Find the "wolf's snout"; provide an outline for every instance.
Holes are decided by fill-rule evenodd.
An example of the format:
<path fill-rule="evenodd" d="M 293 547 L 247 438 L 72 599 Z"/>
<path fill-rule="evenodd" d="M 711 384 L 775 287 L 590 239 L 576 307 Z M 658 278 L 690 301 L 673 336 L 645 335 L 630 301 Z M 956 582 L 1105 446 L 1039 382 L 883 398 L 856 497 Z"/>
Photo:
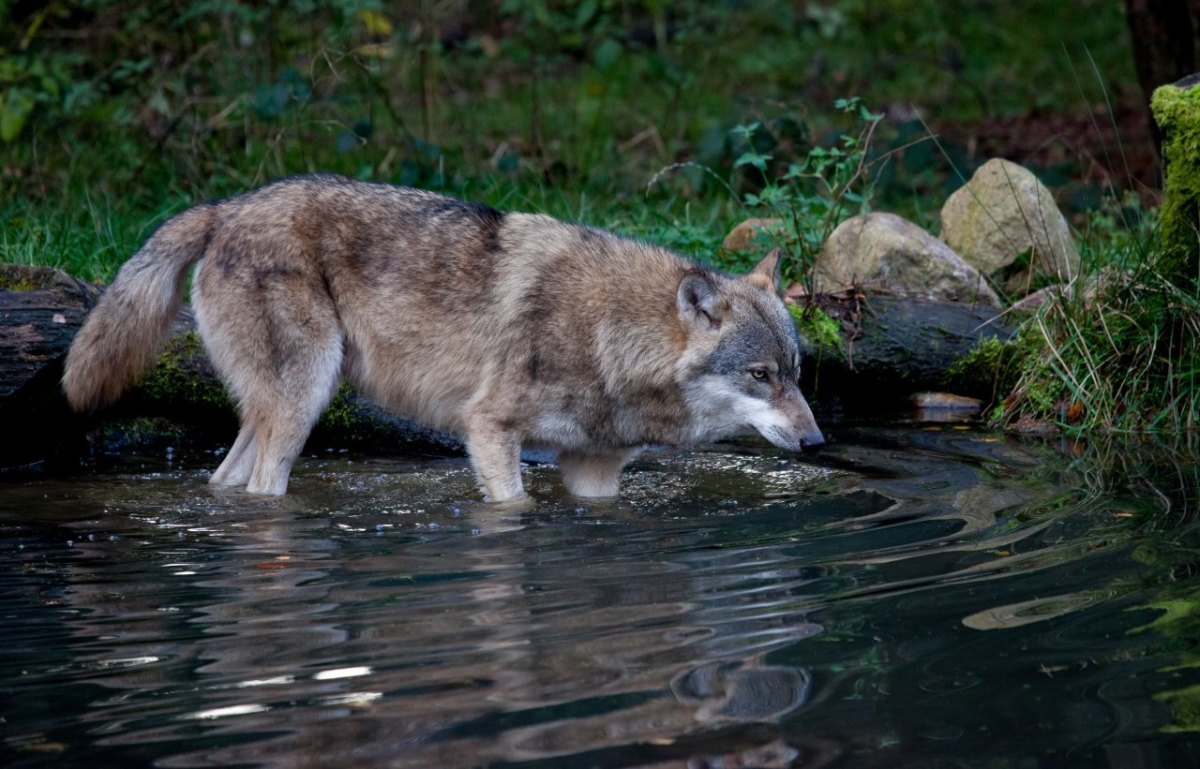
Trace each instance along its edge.
<path fill-rule="evenodd" d="M 813 451 L 825 444 L 825 439 L 806 400 L 797 391 L 795 409 L 792 414 L 792 422 L 798 450 Z"/>
<path fill-rule="evenodd" d="M 814 427 L 801 436 L 800 443 L 801 448 L 806 451 L 813 451 L 817 450 L 825 444 L 825 439 L 821 431 L 818 428 Z"/>

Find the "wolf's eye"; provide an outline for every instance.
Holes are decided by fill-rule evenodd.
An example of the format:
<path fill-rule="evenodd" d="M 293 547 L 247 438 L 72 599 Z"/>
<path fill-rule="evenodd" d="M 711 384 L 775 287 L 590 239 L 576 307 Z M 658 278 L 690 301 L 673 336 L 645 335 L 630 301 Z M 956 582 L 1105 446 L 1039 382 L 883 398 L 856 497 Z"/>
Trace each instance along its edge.
<path fill-rule="evenodd" d="M 757 381 L 766 381 L 769 377 L 769 372 L 763 368 L 752 368 L 749 372 L 753 379 Z"/>

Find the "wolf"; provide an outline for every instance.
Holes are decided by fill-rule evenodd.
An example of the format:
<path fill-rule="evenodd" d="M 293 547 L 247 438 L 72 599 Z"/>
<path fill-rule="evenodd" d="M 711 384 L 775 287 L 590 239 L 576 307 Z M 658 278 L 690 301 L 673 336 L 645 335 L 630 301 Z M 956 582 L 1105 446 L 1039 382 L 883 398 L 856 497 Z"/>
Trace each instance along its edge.
<path fill-rule="evenodd" d="M 656 245 L 535 214 L 509 213 L 425 191 L 324 175 L 289 177 L 239 196 L 198 205 L 164 222 L 122 268 L 74 340 L 66 359 L 62 386 L 73 409 L 89 413 L 112 403 L 154 362 L 183 300 L 188 269 L 193 265 L 192 301 L 202 344 L 238 407 L 241 431 L 209 482 L 261 495 L 281 495 L 311 429 L 344 378 L 383 407 L 463 437 L 471 465 L 489 501 L 504 502 L 524 497 L 519 458 L 522 444 L 554 449 L 567 491 L 582 497 L 616 497 L 622 467 L 647 445 L 690 445 L 753 428 L 773 444 L 793 452 L 825 441 L 799 386 L 802 347 L 778 290 L 779 252 L 771 252 L 745 276 L 730 276 L 701 266 Z"/>

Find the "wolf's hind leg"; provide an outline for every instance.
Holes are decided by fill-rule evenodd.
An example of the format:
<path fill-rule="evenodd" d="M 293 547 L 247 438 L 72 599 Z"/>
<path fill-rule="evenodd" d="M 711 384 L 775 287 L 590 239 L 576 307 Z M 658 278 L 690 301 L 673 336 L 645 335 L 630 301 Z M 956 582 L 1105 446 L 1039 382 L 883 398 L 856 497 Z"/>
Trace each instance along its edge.
<path fill-rule="evenodd" d="M 575 496 L 596 498 L 615 497 L 619 495 L 619 479 L 622 467 L 637 454 L 637 450 L 618 450 L 608 453 L 584 453 L 572 451 L 563 451 L 559 453 L 558 461 L 564 484 L 569 492 Z"/>
<path fill-rule="evenodd" d="M 254 424 L 243 417 L 243 423 L 237 438 L 225 458 L 209 480 L 209 484 L 221 486 L 243 486 L 248 482 L 254 466 L 257 453 Z"/>
<path fill-rule="evenodd" d="M 215 484 L 244 485 L 252 494 L 277 495 L 285 494 L 292 466 L 319 415 L 328 404 L 340 380 L 345 343 L 336 308 L 325 284 L 304 262 L 285 262 L 286 253 L 267 250 L 243 261 L 225 263 L 204 261 L 197 275 L 193 301 L 202 338 L 213 363 L 239 405 L 242 423 L 238 438 L 211 480 Z M 284 267 L 265 260 L 273 256 Z"/>
<path fill-rule="evenodd" d="M 283 370 L 274 390 L 277 395 L 273 401 L 259 404 L 248 412 L 258 414 L 257 422 L 242 429 L 252 429 L 256 451 L 252 470 L 245 490 L 251 494 L 281 495 L 286 492 L 291 469 L 318 418 L 331 399 L 340 381 L 342 353 L 340 338 L 332 341 L 325 349 L 312 349 L 312 359 L 307 361 L 292 360 Z"/>

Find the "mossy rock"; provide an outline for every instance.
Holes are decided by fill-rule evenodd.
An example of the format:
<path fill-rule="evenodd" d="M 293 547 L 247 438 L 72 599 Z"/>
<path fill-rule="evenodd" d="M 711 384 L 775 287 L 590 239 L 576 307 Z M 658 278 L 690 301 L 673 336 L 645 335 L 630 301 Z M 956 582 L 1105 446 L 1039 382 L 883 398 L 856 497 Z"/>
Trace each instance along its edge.
<path fill-rule="evenodd" d="M 841 322 L 816 306 L 803 307 L 799 305 L 791 305 L 789 309 L 799 334 L 807 348 L 807 352 L 819 360 L 823 360 L 832 355 L 837 361 L 845 362 L 846 358 L 846 343 L 843 335 Z"/>
<path fill-rule="evenodd" d="M 1154 91 L 1151 102 L 1154 117 L 1164 134 L 1163 150 L 1166 182 L 1160 213 L 1160 242 L 1176 276 L 1194 279 L 1200 256 L 1200 111 L 1200 76 L 1193 76 L 1173 85 L 1162 86 Z"/>
<path fill-rule="evenodd" d="M 349 384 L 344 382 L 318 421 L 309 440 L 310 447 L 367 447 L 394 450 L 399 448 L 435 455 L 460 455 L 465 451 L 461 441 L 454 436 L 424 427 L 411 420 L 388 412 L 359 395 Z"/>

